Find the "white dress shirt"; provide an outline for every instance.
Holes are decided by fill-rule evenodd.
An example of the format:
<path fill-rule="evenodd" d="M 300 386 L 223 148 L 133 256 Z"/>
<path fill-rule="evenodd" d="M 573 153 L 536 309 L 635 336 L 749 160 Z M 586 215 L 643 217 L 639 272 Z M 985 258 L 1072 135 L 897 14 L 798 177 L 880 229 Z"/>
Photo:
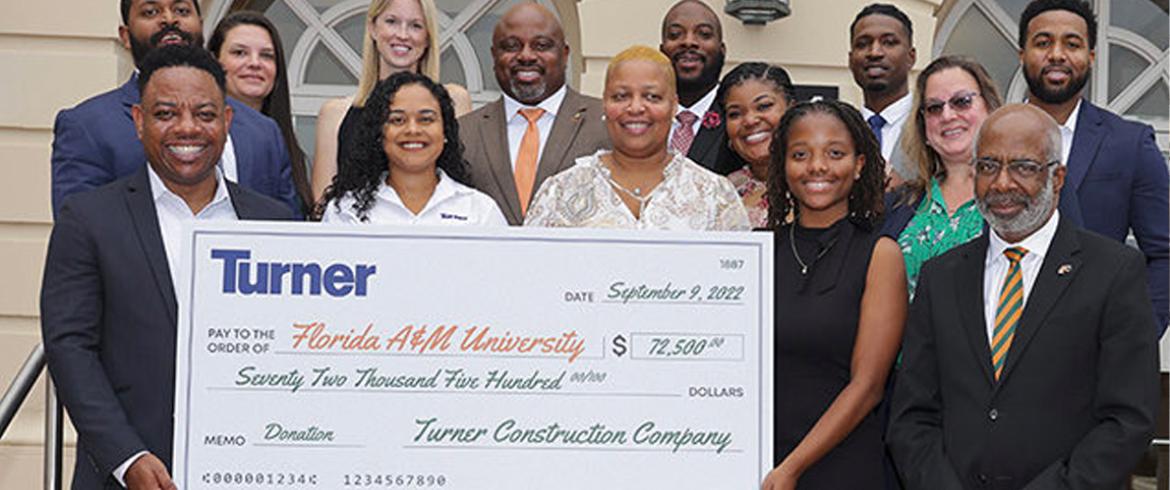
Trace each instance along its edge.
<path fill-rule="evenodd" d="M 1061 164 L 1068 165 L 1072 146 L 1077 124 L 1077 120 L 1079 116 L 1079 111 L 1083 103 L 1083 99 L 1078 99 L 1078 101 L 1065 123 L 1060 126 L 1061 140 Z"/>
<path fill-rule="evenodd" d="M 222 172 L 217 168 L 216 175 L 216 189 L 211 201 L 197 214 L 193 213 L 185 201 L 179 196 L 170 191 L 150 165 L 146 164 L 154 204 L 174 292 L 178 292 L 181 279 L 179 275 L 179 262 L 182 245 L 182 227 L 184 222 L 193 220 L 234 221 L 238 219 L 227 189 Z M 113 475 L 119 484 L 125 487 L 125 475 L 131 465 L 149 451 L 140 451 L 129 458 L 113 470 Z M 225 146 L 225 154 L 230 153 Z"/>
<path fill-rule="evenodd" d="M 713 89 L 689 107 L 685 107 L 680 104 L 676 109 L 675 116 L 685 110 L 697 115 L 695 122 L 691 123 L 692 134 L 697 135 L 707 112 L 709 112 L 715 100 L 719 87 L 717 84 Z M 672 118 L 671 131 L 669 133 L 672 139 L 675 131 L 679 127 L 680 123 L 677 118 Z M 672 143 L 668 141 L 668 149 Z"/>
<path fill-rule="evenodd" d="M 886 122 L 881 131 L 882 138 L 881 147 L 881 153 L 884 159 L 890 161 L 891 157 L 897 146 L 903 127 L 912 108 L 913 101 L 912 92 L 908 92 L 905 96 L 886 107 L 882 112 L 876 113 L 863 105 L 859 110 L 866 121 L 875 114 L 879 114 Z"/>
<path fill-rule="evenodd" d="M 231 135 L 229 134 L 226 139 L 226 142 L 219 162 L 219 167 L 222 171 L 225 179 L 238 183 L 238 167 Z"/>
<path fill-rule="evenodd" d="M 1008 243 L 995 232 L 990 233 L 989 244 L 985 261 L 984 285 L 983 283 L 986 328 L 988 340 L 990 346 L 994 337 L 995 322 L 999 299 L 1010 263 L 1003 251 L 1010 247 L 1023 247 L 1028 251 L 1020 261 L 1023 286 L 1023 303 L 1026 307 L 1031 290 L 1056 231 L 1059 220 L 1059 212 L 1055 210 L 1049 220 L 1038 230 L 1018 243 Z"/>
<path fill-rule="evenodd" d="M 485 194 L 458 182 L 447 176 L 441 169 L 436 169 L 440 180 L 424 208 L 416 215 L 405 206 L 396 190 L 386 184 L 386 173 L 382 176 L 372 206 L 366 213 L 368 220 L 364 223 L 377 224 L 444 225 L 507 226 L 506 220 L 495 201 Z M 363 224 L 353 208 L 355 200 L 350 192 L 338 201 L 329 203 L 322 216 L 322 221 L 328 223 Z"/>
<path fill-rule="evenodd" d="M 514 172 L 517 156 L 521 142 L 528 126 L 528 121 L 519 111 L 524 108 L 539 108 L 545 110 L 536 123 L 540 135 L 537 159 L 538 165 L 549 136 L 557 114 L 566 94 L 566 88 L 563 84 L 561 88 L 535 106 L 524 105 L 505 94 L 503 95 L 504 111 L 507 122 L 507 130 L 510 160 Z"/>

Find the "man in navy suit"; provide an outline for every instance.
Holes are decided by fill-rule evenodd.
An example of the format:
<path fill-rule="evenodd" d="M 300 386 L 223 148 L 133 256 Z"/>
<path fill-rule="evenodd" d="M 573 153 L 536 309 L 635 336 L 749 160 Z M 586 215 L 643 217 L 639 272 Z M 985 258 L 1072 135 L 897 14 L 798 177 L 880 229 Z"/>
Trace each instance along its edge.
<path fill-rule="evenodd" d="M 1170 320 L 1170 181 L 1166 161 L 1158 151 L 1151 126 L 1126 120 L 1081 98 L 1095 58 L 1097 21 L 1089 5 L 1081 0 L 1035 0 L 1026 7 L 1019 24 L 1020 57 L 1028 87 L 1028 102 L 1050 114 L 1060 125 L 1063 140 L 1062 161 L 1067 162 L 1068 174 L 1061 196 L 1061 209 L 1071 221 L 1122 243 L 1132 233 L 1146 257 L 1150 293 L 1157 323 L 1157 335 L 1161 336 Z"/>
<path fill-rule="evenodd" d="M 177 326 L 175 287 L 182 223 L 193 220 L 290 219 L 293 213 L 284 204 L 226 181 L 218 165 L 229 127 L 234 125 L 233 108 L 225 102 L 225 75 L 215 59 L 202 48 L 178 45 L 152 50 L 140 64 L 141 103 L 132 106 L 132 117 L 148 161 L 129 176 L 93 190 L 70 195 L 61 202 L 50 239 L 41 294 L 42 331 L 50 372 L 79 436 L 73 490 L 126 487 L 134 490 L 175 488 L 169 476 L 173 428 L 174 358 Z"/>
<path fill-rule="evenodd" d="M 135 75 L 121 87 L 86 100 L 74 108 L 60 111 L 55 121 L 52 151 L 52 197 L 54 213 L 58 212 L 64 198 L 73 193 L 97 187 L 134 173 L 142 168 L 146 161 L 142 145 L 136 138 L 130 108 L 140 100 Z M 245 187 L 283 202 L 292 209 L 298 209 L 291 177 L 290 159 L 278 126 L 272 120 L 241 103 L 228 99 L 235 114 L 221 166 L 227 178 Z M 139 69 L 145 55 L 159 46 L 174 44 L 202 46 L 202 25 L 198 2 L 191 0 L 120 0 L 123 25 L 119 27 L 119 36 L 124 47 L 129 49 Z"/>

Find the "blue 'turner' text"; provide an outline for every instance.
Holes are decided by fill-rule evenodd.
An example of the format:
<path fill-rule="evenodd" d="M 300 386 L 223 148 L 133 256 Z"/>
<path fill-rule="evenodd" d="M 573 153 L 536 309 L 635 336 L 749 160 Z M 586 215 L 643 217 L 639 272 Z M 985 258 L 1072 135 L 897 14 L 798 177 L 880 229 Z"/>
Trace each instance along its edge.
<path fill-rule="evenodd" d="M 320 295 L 323 288 L 329 296 L 343 297 L 351 294 L 362 297 L 366 296 L 370 277 L 376 273 L 376 266 L 367 264 L 350 265 L 337 263 L 326 266 L 314 263 L 250 262 L 251 251 L 247 250 L 214 249 L 210 252 L 212 260 L 223 260 L 223 293 L 249 295 L 279 295 L 286 291 L 294 295 Z"/>

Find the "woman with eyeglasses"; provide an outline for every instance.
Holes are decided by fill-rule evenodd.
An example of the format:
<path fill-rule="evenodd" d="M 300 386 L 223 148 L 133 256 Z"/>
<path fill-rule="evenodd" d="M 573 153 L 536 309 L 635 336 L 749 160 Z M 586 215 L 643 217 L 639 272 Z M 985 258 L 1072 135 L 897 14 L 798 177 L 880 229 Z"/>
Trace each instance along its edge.
<path fill-rule="evenodd" d="M 984 223 L 974 203 L 972 150 L 978 129 L 988 115 L 1003 103 L 995 83 L 979 63 L 961 56 L 945 56 L 932 61 L 917 79 L 914 108 L 901 142 L 904 151 L 911 163 L 918 169 L 916 178 L 895 189 L 886 198 L 890 208 L 882 233 L 896 240 L 903 253 L 910 296 L 914 294 L 919 270 L 926 261 L 981 234 Z"/>

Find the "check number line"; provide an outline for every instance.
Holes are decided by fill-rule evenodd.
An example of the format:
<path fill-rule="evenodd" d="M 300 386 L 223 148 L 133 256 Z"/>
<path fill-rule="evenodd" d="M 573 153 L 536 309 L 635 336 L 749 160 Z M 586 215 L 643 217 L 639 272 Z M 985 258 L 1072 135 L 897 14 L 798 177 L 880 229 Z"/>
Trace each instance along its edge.
<path fill-rule="evenodd" d="M 631 392 L 623 393 L 619 392 L 611 393 L 567 392 L 498 391 L 438 390 L 407 390 L 370 388 L 366 389 L 354 388 L 300 388 L 296 392 L 326 393 L 398 394 L 489 395 L 495 396 L 506 395 L 529 396 L 601 397 L 680 398 L 684 395 L 672 393 L 645 393 Z M 273 387 L 233 387 L 213 386 L 205 389 L 209 391 L 251 392 L 290 392 L 289 388 Z"/>
<path fill-rule="evenodd" d="M 700 453 L 718 453 L 717 449 L 702 449 L 642 448 L 598 447 L 568 447 L 524 446 L 520 447 L 506 446 L 470 446 L 448 445 L 403 445 L 402 449 L 424 449 L 457 450 L 490 451 L 498 450 L 511 451 L 526 451 L 530 450 L 543 451 L 578 451 L 611 452 L 672 453 L 677 452 Z M 731 448 L 720 451 L 724 453 L 743 453 L 742 449 Z"/>
<path fill-rule="evenodd" d="M 720 306 L 741 306 L 745 304 L 744 302 L 712 301 L 674 300 L 676 301 L 662 300 L 610 300 L 601 300 L 600 303 L 607 304 L 651 304 L 674 305 Z"/>

